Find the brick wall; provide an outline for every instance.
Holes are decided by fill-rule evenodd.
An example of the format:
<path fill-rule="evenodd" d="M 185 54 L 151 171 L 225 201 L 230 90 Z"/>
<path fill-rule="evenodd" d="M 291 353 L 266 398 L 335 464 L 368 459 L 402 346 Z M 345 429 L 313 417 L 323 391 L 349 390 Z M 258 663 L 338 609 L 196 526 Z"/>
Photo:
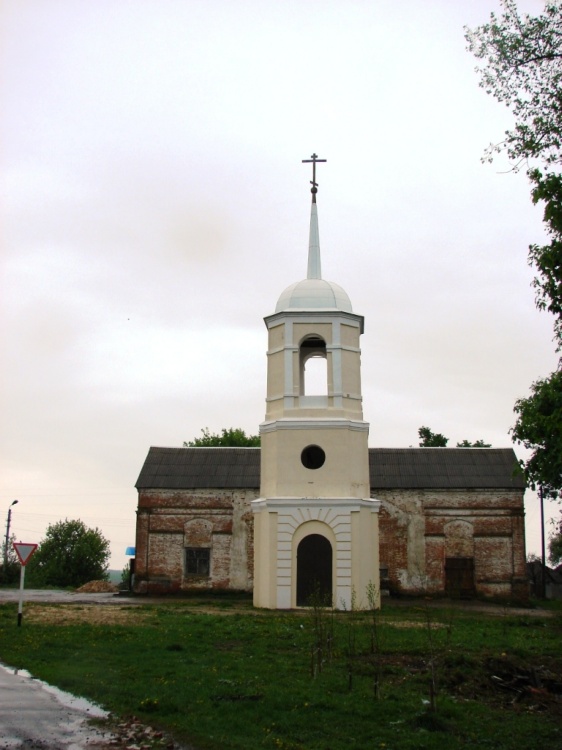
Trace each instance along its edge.
<path fill-rule="evenodd" d="M 424 591 L 437 593 L 445 591 L 445 562 L 447 558 L 468 558 L 474 561 L 474 581 L 476 593 L 491 596 L 513 596 L 524 599 L 526 592 L 523 490 L 480 490 L 383 490 L 373 494 L 382 504 L 379 520 L 380 526 L 380 553 L 381 567 L 387 568 L 390 592 L 415 594 Z"/>
<path fill-rule="evenodd" d="M 155 593 L 174 592 L 197 589 L 229 589 L 251 591 L 253 584 L 253 517 L 249 503 L 259 495 L 257 491 L 206 490 L 194 492 L 167 490 L 144 490 L 139 493 L 137 520 L 136 561 L 134 590 L 138 593 Z M 211 552 L 209 576 L 187 575 L 185 568 L 185 548 L 210 548 Z"/>
<path fill-rule="evenodd" d="M 523 490 L 385 490 L 373 493 L 373 497 L 382 502 L 379 518 L 381 568 L 388 568 L 388 581 L 391 592 L 414 594 L 423 592 L 440 593 L 445 591 L 445 562 L 447 558 L 468 558 L 474 561 L 474 583 L 477 594 L 523 598 L 527 595 L 523 498 Z M 249 504 L 260 495 L 257 490 L 209 490 L 200 491 L 146 490 L 140 491 L 137 521 L 135 592 L 140 593 L 174 592 L 197 589 L 229 589 L 251 591 L 253 584 L 253 515 Z M 206 577 L 185 575 L 185 547 L 211 547 L 210 575 Z"/>

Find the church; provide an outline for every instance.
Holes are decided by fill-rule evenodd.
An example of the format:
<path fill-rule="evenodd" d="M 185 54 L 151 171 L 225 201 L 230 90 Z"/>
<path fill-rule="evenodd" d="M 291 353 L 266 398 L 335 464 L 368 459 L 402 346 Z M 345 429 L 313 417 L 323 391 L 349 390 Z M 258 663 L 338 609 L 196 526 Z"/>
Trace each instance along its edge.
<path fill-rule="evenodd" d="M 354 312 L 349 296 L 340 285 L 322 278 L 318 223 L 316 167 L 321 160 L 314 153 L 309 161 L 313 171 L 307 277 L 283 290 L 272 313 L 264 318 L 268 336 L 266 414 L 259 428 L 261 448 L 151 447 L 137 481 L 138 498 L 134 592 L 156 594 L 215 589 L 253 591 L 254 606 L 272 609 L 289 609 L 320 601 L 344 609 L 379 606 L 381 594 L 439 594 L 468 597 L 476 595 L 523 599 L 527 596 L 524 524 L 524 483 L 512 448 L 368 448 L 369 425 L 363 418 L 360 338 L 364 331 L 364 317 Z M 320 364 L 322 375 L 320 382 L 309 373 Z"/>

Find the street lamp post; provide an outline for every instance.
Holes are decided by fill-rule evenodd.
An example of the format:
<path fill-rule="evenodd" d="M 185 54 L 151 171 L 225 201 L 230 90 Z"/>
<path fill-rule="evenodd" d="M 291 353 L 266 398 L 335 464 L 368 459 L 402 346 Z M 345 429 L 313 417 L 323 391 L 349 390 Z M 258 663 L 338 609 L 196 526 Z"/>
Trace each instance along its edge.
<path fill-rule="evenodd" d="M 11 519 L 12 507 L 19 502 L 16 498 L 11 504 L 8 510 L 6 527 L 6 531 L 4 551 L 4 578 L 7 574 L 8 556 L 9 535 L 10 531 Z"/>

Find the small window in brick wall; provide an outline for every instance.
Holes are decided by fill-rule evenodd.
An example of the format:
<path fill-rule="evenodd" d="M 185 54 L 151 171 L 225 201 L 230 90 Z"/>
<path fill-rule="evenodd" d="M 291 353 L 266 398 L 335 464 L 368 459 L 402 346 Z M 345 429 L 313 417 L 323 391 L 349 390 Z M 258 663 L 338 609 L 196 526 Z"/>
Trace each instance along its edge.
<path fill-rule="evenodd" d="M 185 553 L 185 571 L 186 575 L 191 575 L 203 577 L 208 577 L 210 573 L 210 548 L 186 548 Z"/>

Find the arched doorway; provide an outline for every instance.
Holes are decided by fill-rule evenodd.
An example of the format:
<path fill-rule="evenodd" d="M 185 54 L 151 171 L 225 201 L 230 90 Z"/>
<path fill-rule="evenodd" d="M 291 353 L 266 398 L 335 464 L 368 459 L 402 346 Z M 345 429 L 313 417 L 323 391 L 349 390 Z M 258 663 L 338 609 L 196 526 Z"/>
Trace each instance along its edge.
<path fill-rule="evenodd" d="M 297 583 L 296 602 L 297 606 L 308 606 L 314 601 L 328 605 L 332 605 L 332 545 L 325 537 L 319 534 L 310 534 L 302 539 L 297 548 Z"/>

